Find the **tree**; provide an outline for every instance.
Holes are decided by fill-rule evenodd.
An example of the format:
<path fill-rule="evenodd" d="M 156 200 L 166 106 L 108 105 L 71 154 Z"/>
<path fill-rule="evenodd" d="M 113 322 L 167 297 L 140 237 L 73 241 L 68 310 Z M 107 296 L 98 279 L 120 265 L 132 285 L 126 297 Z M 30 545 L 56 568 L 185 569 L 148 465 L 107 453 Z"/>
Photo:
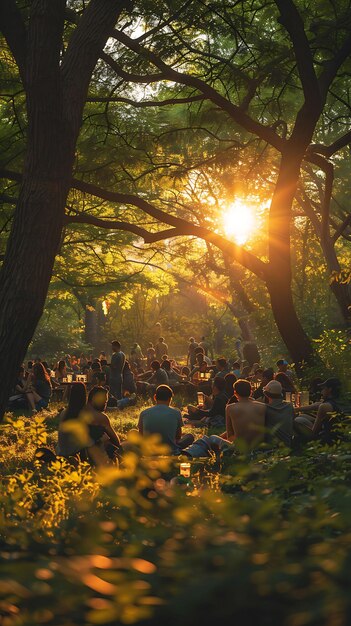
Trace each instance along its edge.
<path fill-rule="evenodd" d="M 347 1 L 332 7 L 327 1 L 318 4 L 319 14 L 302 2 L 276 0 L 276 10 L 269 4 L 240 2 L 227 5 L 218 0 L 207 7 L 197 0 L 169 4 L 140 1 L 133 5 L 113 0 L 91 0 L 88 5 L 60 0 L 32 0 L 29 9 L 14 0 L 3 0 L 0 10 L 0 28 L 15 61 L 26 97 L 27 133 L 22 173 L 5 166 L 1 173 L 5 181 L 18 180 L 20 186 L 0 278 L 0 348 L 8 357 L 0 398 L 0 408 L 4 406 L 18 365 L 23 357 L 42 312 L 55 258 L 65 224 L 87 223 L 102 228 L 124 230 L 149 242 L 181 236 L 199 237 L 218 247 L 230 260 L 240 263 L 266 284 L 277 325 L 295 363 L 312 359 L 311 344 L 296 314 L 291 289 L 292 275 L 290 241 L 292 210 L 303 162 L 319 167 L 328 160 L 311 144 L 335 81 L 350 54 L 351 42 L 349 31 L 351 12 Z M 268 150 L 278 170 L 269 211 L 269 233 L 267 258 L 262 258 L 228 240 L 206 224 L 175 214 L 166 197 L 157 202 L 155 190 L 148 194 L 133 180 L 128 190 L 121 180 L 117 191 L 112 165 L 91 180 L 79 171 L 79 156 L 75 152 L 83 121 L 83 110 L 86 102 L 93 106 L 104 106 L 107 132 L 102 149 L 114 134 L 109 126 L 108 108 L 113 102 L 144 111 L 157 107 L 194 106 L 203 103 L 205 111 L 226 120 L 238 149 L 252 148 L 264 152 Z M 120 207 L 114 219 L 80 211 L 65 210 L 70 190 L 76 190 Z M 154 100 L 135 98 L 134 84 L 153 86 Z M 147 155 L 152 173 L 166 167 L 157 161 L 157 145 L 153 155 Z M 280 91 L 290 94 L 288 105 L 280 112 Z M 349 136 L 338 137 L 340 149 L 349 142 Z M 172 97 L 163 98 L 166 85 L 171 85 Z M 125 211 L 125 207 L 135 207 L 139 213 Z M 145 229 L 145 215 L 153 220 Z M 142 172 L 144 182 L 151 177 Z M 136 26 L 140 32 L 132 38 Z M 112 77 L 112 89 L 107 87 Z"/>

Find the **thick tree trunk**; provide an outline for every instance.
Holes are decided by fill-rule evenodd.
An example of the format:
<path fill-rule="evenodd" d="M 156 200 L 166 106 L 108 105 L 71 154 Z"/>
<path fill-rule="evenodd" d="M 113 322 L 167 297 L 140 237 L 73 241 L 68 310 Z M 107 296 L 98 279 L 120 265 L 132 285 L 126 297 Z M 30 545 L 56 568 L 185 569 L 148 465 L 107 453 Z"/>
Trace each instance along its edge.
<path fill-rule="evenodd" d="M 27 98 L 28 128 L 27 150 L 20 192 L 3 265 L 0 274 L 0 348 L 4 365 L 1 372 L 0 403 L 0 415 L 1 419 L 19 367 L 24 357 L 37 324 L 42 314 L 62 231 L 65 207 L 72 174 L 75 147 L 80 128 L 86 95 L 93 70 L 110 32 L 123 8 L 123 3 L 110 0 L 90 2 L 72 36 L 62 62 L 61 56 L 63 31 L 66 5 L 66 0 L 35 0 L 30 5 L 28 29 L 23 55 L 16 54 L 11 38 L 8 42 L 19 65 Z"/>
<path fill-rule="evenodd" d="M 312 345 L 301 324 L 298 318 L 293 301 L 291 289 L 291 285 L 286 281 L 283 275 L 282 275 L 270 281 L 267 285 L 270 297 L 272 310 L 279 332 L 298 371 L 303 363 L 311 364 L 314 358 Z"/>
<path fill-rule="evenodd" d="M 266 282 L 270 297 L 273 315 L 282 338 L 298 370 L 303 363 L 313 363 L 313 350 L 311 342 L 303 329 L 296 312 L 291 289 L 292 277 L 290 241 L 290 229 L 292 205 L 296 191 L 296 187 L 299 176 L 302 155 L 291 148 L 282 158 L 279 175 L 270 210 L 269 233 L 269 268 Z"/>
<path fill-rule="evenodd" d="M 64 1 L 56 0 L 49 5 L 33 3 L 28 35 L 28 59 L 25 76 L 28 118 L 28 138 L 27 151 L 19 197 L 0 275 L 0 347 L 4 365 L 1 373 L 0 402 L 0 416 L 2 415 L 19 366 L 24 357 L 37 324 L 42 314 L 56 254 L 60 240 L 66 199 L 68 192 L 74 153 L 75 139 L 72 132 L 68 134 L 63 120 L 62 107 L 62 93 L 59 68 L 59 60 L 64 17 Z"/>

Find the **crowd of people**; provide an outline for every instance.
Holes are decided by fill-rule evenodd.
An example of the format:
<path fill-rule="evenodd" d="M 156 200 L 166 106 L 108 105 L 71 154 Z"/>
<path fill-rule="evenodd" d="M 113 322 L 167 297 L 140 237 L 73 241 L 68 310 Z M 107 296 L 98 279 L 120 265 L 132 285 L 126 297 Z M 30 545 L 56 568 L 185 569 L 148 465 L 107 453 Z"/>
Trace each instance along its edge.
<path fill-rule="evenodd" d="M 215 360 L 205 336 L 198 342 L 191 336 L 185 365 L 168 356 L 168 347 L 162 336 L 155 344 L 149 343 L 144 355 L 139 344 L 134 342 L 127 359 L 118 340 L 111 343 L 112 355 L 109 362 L 104 351 L 97 357 L 82 355 L 65 357 L 51 367 L 39 358 L 20 368 L 8 408 L 28 408 L 33 414 L 47 407 L 53 395 L 60 400 L 67 400 L 67 407 L 60 412 L 57 454 L 67 457 L 77 454 L 84 455 L 96 464 L 120 457 L 126 447 L 113 428 L 107 414 L 109 408 L 123 408 L 136 402 L 137 395 L 152 396 L 154 404 L 140 413 L 138 430 L 141 435 L 157 434 L 162 442 L 168 446 L 172 454 L 184 454 L 190 457 L 207 456 L 214 451 L 235 448 L 239 442 L 251 450 L 263 442 L 271 442 L 276 439 L 291 447 L 294 436 L 330 441 L 335 416 L 339 414 L 338 398 L 340 391 L 340 382 L 337 378 L 313 379 L 307 394 L 299 394 L 293 372 L 285 359 L 279 359 L 274 368 L 265 368 L 257 363 L 253 364 L 220 356 Z M 187 425 L 219 429 L 219 435 L 207 435 L 197 438 L 181 430 Z M 197 402 L 189 403 L 181 410 L 171 406 L 174 395 L 179 394 Z M 86 424 L 86 438 L 77 437 L 77 424 Z M 299 406 L 301 396 L 307 397 L 307 404 Z"/>

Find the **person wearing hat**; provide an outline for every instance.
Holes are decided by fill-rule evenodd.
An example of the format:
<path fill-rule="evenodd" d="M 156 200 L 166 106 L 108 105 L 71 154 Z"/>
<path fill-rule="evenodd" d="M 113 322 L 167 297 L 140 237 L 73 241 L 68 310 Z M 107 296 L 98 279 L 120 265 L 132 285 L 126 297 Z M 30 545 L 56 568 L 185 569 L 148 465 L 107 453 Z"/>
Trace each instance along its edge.
<path fill-rule="evenodd" d="M 271 380 L 263 388 L 264 395 L 267 401 L 266 410 L 266 428 L 270 430 L 272 436 L 275 436 L 287 446 L 291 445 L 293 433 L 294 411 L 292 404 L 283 400 L 283 389 L 280 382 L 276 380 Z"/>
<path fill-rule="evenodd" d="M 318 385 L 321 390 L 321 401 L 298 409 L 298 415 L 294 421 L 294 426 L 298 433 L 309 439 L 320 438 L 327 442 L 331 440 L 331 432 L 334 419 L 341 411 L 338 405 L 337 399 L 340 393 L 340 388 L 341 384 L 338 378 L 333 377 L 327 379 Z"/>
<path fill-rule="evenodd" d="M 277 374 L 281 373 L 285 374 L 293 383 L 293 373 L 291 369 L 289 369 L 289 364 L 287 360 L 283 359 L 279 359 L 276 363 L 276 365 L 278 369 Z"/>

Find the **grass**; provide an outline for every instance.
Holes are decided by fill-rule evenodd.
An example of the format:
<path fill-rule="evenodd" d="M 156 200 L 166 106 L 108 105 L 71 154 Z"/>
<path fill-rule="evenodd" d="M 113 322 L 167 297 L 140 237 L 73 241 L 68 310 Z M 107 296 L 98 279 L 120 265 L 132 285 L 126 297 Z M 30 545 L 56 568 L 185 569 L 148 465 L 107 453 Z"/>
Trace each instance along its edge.
<path fill-rule="evenodd" d="M 236 622 L 248 626 L 349 626 L 351 613 L 349 574 L 351 563 L 351 453 L 351 418 L 342 423 L 343 439 L 329 448 L 314 442 L 293 451 L 280 447 L 248 456 L 242 453 L 223 460 L 220 474 L 194 464 L 190 483 L 173 484 L 171 462 L 164 458 L 147 458 L 147 453 L 158 449 L 153 442 L 141 440 L 141 454 L 131 453 L 123 466 L 96 472 L 86 464 L 73 467 L 61 460 L 43 467 L 32 460 L 37 445 L 54 446 L 57 438 L 59 404 L 34 417 L 8 416 L 8 422 L 0 427 L 3 444 L 0 451 L 1 481 L 0 508 L 0 623 L 6 626 L 79 626 L 139 624 L 149 626 L 165 623 L 169 626 L 213 625 L 213 621 L 230 626 Z M 146 405 L 141 405 L 110 413 L 112 424 L 122 438 L 136 425 L 140 410 Z"/>

